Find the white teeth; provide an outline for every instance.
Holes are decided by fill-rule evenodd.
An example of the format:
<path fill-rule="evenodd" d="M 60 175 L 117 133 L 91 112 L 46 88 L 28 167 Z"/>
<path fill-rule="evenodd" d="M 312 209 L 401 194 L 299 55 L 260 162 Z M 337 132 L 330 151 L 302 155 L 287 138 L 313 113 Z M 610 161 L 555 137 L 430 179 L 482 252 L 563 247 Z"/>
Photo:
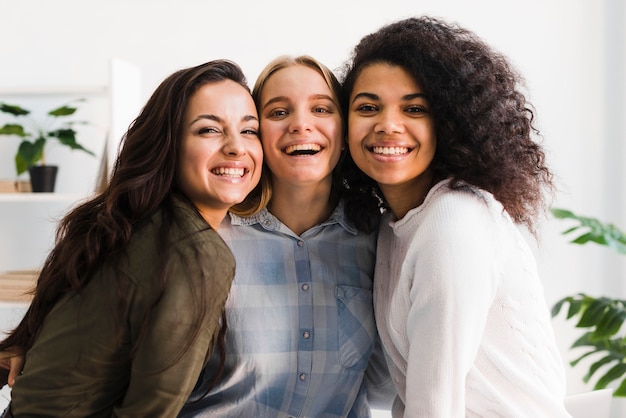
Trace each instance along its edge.
<path fill-rule="evenodd" d="M 317 152 L 321 150 L 321 146 L 318 144 L 298 144 L 294 145 L 291 145 L 285 148 L 285 153 L 290 154 L 291 154 L 297 151 L 312 151 Z"/>
<path fill-rule="evenodd" d="M 244 171 L 246 171 L 242 168 L 232 168 L 218 167 L 220 168 L 213 169 L 212 172 L 213 173 L 217 175 L 223 176 L 236 177 L 241 177 L 244 175 Z"/>
<path fill-rule="evenodd" d="M 404 147 L 390 147 L 377 146 L 373 147 L 373 149 L 374 154 L 389 155 L 400 155 L 408 153 L 409 149 L 410 148 Z"/>

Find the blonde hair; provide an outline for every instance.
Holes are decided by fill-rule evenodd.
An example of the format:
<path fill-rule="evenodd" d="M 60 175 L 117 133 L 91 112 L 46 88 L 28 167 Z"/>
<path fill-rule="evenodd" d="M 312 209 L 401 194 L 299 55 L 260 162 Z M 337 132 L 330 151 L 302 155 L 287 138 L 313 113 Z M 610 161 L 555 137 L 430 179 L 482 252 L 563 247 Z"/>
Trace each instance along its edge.
<path fill-rule="evenodd" d="M 305 55 L 294 57 L 287 55 L 277 57 L 273 60 L 262 70 L 255 83 L 252 93 L 252 95 L 261 119 L 261 105 L 260 101 L 262 91 L 267 81 L 273 74 L 282 69 L 299 65 L 307 67 L 312 69 L 322 76 L 331 91 L 332 99 L 339 108 L 340 104 L 340 97 L 341 85 L 332 71 L 327 67 L 311 56 Z M 267 206 L 272 196 L 272 188 L 270 172 L 266 164 L 264 163 L 260 182 L 254 190 L 248 195 L 244 201 L 232 207 L 230 211 L 240 216 L 251 216 L 257 213 Z M 342 118 L 342 128 L 345 137 L 345 125 Z"/>

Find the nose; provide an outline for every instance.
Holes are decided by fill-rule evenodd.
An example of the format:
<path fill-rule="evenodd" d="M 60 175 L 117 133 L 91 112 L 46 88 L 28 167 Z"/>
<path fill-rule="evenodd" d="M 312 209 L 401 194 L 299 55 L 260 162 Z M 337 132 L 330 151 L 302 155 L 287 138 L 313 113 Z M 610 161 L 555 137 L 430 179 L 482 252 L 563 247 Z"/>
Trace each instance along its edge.
<path fill-rule="evenodd" d="M 310 119 L 311 117 L 308 112 L 302 111 L 294 111 L 291 116 L 291 119 L 289 125 L 289 133 L 299 133 L 306 132 L 311 130 L 311 123 Z"/>
<path fill-rule="evenodd" d="M 400 133 L 404 131 L 404 125 L 402 121 L 402 116 L 397 110 L 389 109 L 384 109 L 379 115 L 379 117 L 374 127 L 375 133 L 381 133 L 389 135 L 395 133 Z"/>
<path fill-rule="evenodd" d="M 244 155 L 246 152 L 245 141 L 241 134 L 235 133 L 237 134 L 231 134 L 226 136 L 224 145 L 223 150 L 227 155 L 236 156 Z"/>

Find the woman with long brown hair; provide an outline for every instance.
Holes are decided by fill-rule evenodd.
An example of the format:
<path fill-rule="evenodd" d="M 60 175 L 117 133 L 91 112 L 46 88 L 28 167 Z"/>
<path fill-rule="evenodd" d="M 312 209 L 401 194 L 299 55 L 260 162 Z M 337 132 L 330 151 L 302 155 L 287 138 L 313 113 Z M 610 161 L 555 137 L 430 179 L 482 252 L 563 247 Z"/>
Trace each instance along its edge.
<path fill-rule="evenodd" d="M 215 345 L 222 346 L 225 324 L 221 318 L 234 273 L 234 259 L 228 248 L 216 232 L 229 207 L 242 201 L 259 181 L 262 165 L 262 150 L 258 135 L 258 115 L 241 69 L 230 61 L 218 60 L 175 72 L 160 84 L 126 134 L 111 179 L 105 190 L 69 213 L 59 225 L 55 246 L 43 266 L 31 304 L 21 323 L 0 345 L 0 351 L 25 353 L 24 372 L 15 379 L 8 415 L 84 416 L 175 416 L 186 400 Z"/>

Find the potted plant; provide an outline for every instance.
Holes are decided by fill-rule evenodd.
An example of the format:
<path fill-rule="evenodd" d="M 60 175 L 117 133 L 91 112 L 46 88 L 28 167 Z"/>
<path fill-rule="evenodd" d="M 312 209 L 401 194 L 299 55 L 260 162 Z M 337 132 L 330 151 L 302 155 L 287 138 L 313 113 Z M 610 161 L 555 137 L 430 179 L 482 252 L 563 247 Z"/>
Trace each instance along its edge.
<path fill-rule="evenodd" d="M 76 150 L 81 150 L 93 156 L 93 152 L 85 148 L 76 141 L 76 132 L 72 125 L 86 123 L 77 121 L 65 121 L 61 125 L 56 125 L 57 118 L 63 118 L 74 114 L 78 109 L 70 104 L 63 105 L 48 112 L 46 119 L 40 122 L 29 116 L 32 112 L 17 105 L 0 102 L 0 112 L 9 114 L 16 118 L 25 118 L 29 124 L 7 123 L 0 128 L 0 135 L 14 135 L 22 138 L 15 156 L 15 162 L 16 172 L 18 176 L 24 172 L 29 171 L 32 188 L 33 192 L 53 192 L 58 166 L 46 165 L 44 150 L 48 140 L 55 139 L 61 144 Z"/>
<path fill-rule="evenodd" d="M 612 395 L 619 397 L 626 397 L 626 332 L 621 328 L 626 318 L 626 300 L 606 297 L 595 297 L 582 293 L 562 298 L 553 307 L 551 315 L 555 316 L 567 305 L 567 319 L 577 320 L 576 327 L 584 329 L 583 334 L 572 344 L 571 348 L 582 348 L 586 350 L 581 355 L 569 364 L 576 366 L 580 361 L 587 358 L 596 360 L 589 366 L 588 372 L 583 378 L 584 382 L 588 383 L 596 373 L 601 374 L 595 384 L 594 389 L 605 389 L 612 381 L 618 381 L 619 385 Z M 613 225 L 603 223 L 594 218 L 578 216 L 570 211 L 561 209 L 551 209 L 552 213 L 556 218 L 577 221 L 574 226 L 564 231 L 564 235 L 576 234 L 576 237 L 570 242 L 577 244 L 593 243 L 611 248 L 621 254 L 626 254 L 626 235 Z"/>

